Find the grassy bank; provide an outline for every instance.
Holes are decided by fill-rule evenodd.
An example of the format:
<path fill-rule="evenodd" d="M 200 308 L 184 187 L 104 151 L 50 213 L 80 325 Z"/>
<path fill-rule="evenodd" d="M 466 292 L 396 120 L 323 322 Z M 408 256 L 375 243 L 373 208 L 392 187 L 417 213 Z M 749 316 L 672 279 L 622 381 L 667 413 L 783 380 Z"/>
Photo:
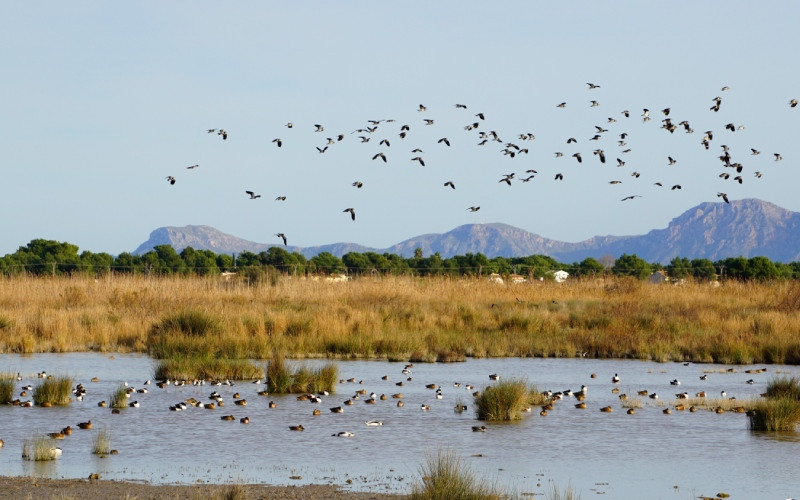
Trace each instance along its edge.
<path fill-rule="evenodd" d="M 624 358 L 729 363 L 800 363 L 800 284 L 793 282 L 765 283 L 723 282 L 718 288 L 705 283 L 677 286 L 648 284 L 626 278 L 563 283 L 535 282 L 514 285 L 489 283 L 485 278 L 441 278 L 377 277 L 338 283 L 286 277 L 256 285 L 235 278 L 227 281 L 220 277 L 176 277 L 154 278 L 112 275 L 98 280 L 86 278 L 3 278 L 0 282 L 0 300 L 4 321 L 0 352 L 20 353 L 88 351 L 143 352 L 168 360 L 182 356 L 232 359 L 267 358 L 275 351 L 291 357 L 369 357 L 395 360 L 446 361 L 468 357 L 521 356 Z"/>

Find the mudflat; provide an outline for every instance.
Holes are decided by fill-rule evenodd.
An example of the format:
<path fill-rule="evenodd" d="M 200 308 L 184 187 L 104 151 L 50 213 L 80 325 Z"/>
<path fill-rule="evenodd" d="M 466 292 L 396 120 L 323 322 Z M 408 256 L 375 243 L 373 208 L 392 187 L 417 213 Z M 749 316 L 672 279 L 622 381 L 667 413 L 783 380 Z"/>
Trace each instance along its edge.
<path fill-rule="evenodd" d="M 202 484 L 192 485 L 154 485 L 149 483 L 79 479 L 58 479 L 0 476 L 0 499 L 57 499 L 61 500 L 91 498 L 142 500 L 149 499 L 212 499 L 227 500 L 283 499 L 330 499 L 361 500 L 402 499 L 403 495 L 343 491 L 334 485 L 275 486 L 255 484 L 231 485 Z"/>

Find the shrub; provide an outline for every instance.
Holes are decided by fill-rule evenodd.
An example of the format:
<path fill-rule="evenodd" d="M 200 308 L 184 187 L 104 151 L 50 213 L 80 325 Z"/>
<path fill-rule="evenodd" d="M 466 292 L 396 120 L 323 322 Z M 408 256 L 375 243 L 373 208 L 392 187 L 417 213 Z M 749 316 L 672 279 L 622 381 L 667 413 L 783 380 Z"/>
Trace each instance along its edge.
<path fill-rule="evenodd" d="M 184 311 L 169 315 L 163 318 L 153 327 L 153 334 L 174 333 L 182 333 L 189 336 L 200 337 L 210 334 L 216 334 L 221 332 L 221 323 L 219 319 L 203 311 L 196 310 L 194 311 Z"/>
<path fill-rule="evenodd" d="M 73 383 L 73 378 L 65 376 L 59 376 L 51 379 L 47 379 L 34 388 L 33 397 L 34 404 L 41 405 L 44 403 L 49 403 L 52 405 L 68 405 L 71 401 L 70 397 Z"/>
<path fill-rule="evenodd" d="M 766 391 L 766 397 L 770 399 L 776 399 L 785 398 L 792 399 L 796 401 L 800 401 L 800 377 L 777 377 L 768 383 Z"/>

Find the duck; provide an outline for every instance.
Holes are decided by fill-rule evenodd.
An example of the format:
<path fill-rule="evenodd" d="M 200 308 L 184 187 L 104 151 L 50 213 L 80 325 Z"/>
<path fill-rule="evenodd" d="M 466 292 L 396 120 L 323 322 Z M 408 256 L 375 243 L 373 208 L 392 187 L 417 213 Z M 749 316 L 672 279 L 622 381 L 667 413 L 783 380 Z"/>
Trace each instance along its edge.
<path fill-rule="evenodd" d="M 250 421 L 249 417 L 246 416 L 240 419 L 240 423 L 245 424 L 249 424 L 250 422 Z"/>
<path fill-rule="evenodd" d="M 652 399 L 658 399 L 658 396 L 656 392 L 649 394 L 648 397 Z"/>
<path fill-rule="evenodd" d="M 706 396 L 706 395 L 705 391 L 701 391 L 695 394 L 695 396 L 699 398 L 705 398 Z"/>
<path fill-rule="evenodd" d="M 404 406 L 404 402 L 402 400 L 398 400 L 396 406 L 398 407 L 402 407 Z"/>
<path fill-rule="evenodd" d="M 71 426 L 68 426 L 64 428 L 60 431 L 65 435 L 70 435 L 72 434 L 72 430 Z"/>
<path fill-rule="evenodd" d="M 140 407 L 140 405 L 138 401 L 134 401 L 129 403 L 129 407 L 138 408 Z"/>
<path fill-rule="evenodd" d="M 370 421 L 366 421 L 365 424 L 367 426 L 381 426 L 383 425 L 382 421 L 378 420 L 368 420 Z"/>
<path fill-rule="evenodd" d="M 541 415 L 539 416 L 545 417 L 543 416 L 547 416 L 548 412 L 546 411 L 548 410 L 542 409 L 539 414 Z"/>
<path fill-rule="evenodd" d="M 356 435 L 354 433 L 347 431 L 340 431 L 340 432 L 333 434 L 332 435 L 332 436 L 337 437 L 344 437 L 348 438 L 353 437 Z"/>
<path fill-rule="evenodd" d="M 600 409 L 601 412 L 604 412 L 609 413 L 613 411 L 612 407 L 610 406 L 605 406 Z"/>
<path fill-rule="evenodd" d="M 629 415 L 631 415 L 635 414 L 635 412 L 634 408 L 629 408 L 626 413 Z"/>
<path fill-rule="evenodd" d="M 614 382 L 615 384 L 620 382 L 620 379 L 617 373 L 614 375 L 611 380 L 613 384 Z"/>
<path fill-rule="evenodd" d="M 65 438 L 65 434 L 62 432 L 52 432 L 47 435 L 52 439 L 58 439 L 62 440 Z"/>
<path fill-rule="evenodd" d="M 304 429 L 305 428 L 301 425 L 291 425 L 293 426 L 289 426 L 289 430 L 294 431 L 303 431 Z"/>
<path fill-rule="evenodd" d="M 269 408 L 273 409 L 277 407 L 276 403 L 274 401 L 270 401 L 268 405 Z"/>
<path fill-rule="evenodd" d="M 240 406 L 246 406 L 247 404 L 247 403 L 246 399 L 238 399 L 240 400 L 235 400 L 235 405 Z"/>
<path fill-rule="evenodd" d="M 81 422 L 77 424 L 79 429 L 84 429 L 84 430 L 93 428 L 92 427 L 92 423 L 91 420 L 84 422 Z"/>
<path fill-rule="evenodd" d="M 235 420 L 235 419 L 234 415 L 230 414 L 232 415 L 226 415 L 219 417 L 224 421 L 231 421 Z"/>
<path fill-rule="evenodd" d="M 489 377 L 490 380 L 496 381 L 500 378 L 498 374 L 490 374 Z"/>
<path fill-rule="evenodd" d="M 486 430 L 486 426 L 484 425 L 480 426 L 472 426 L 472 431 L 475 432 L 485 432 Z"/>
<path fill-rule="evenodd" d="M 585 402 L 582 402 L 575 404 L 575 408 L 580 409 L 586 409 L 587 407 L 586 403 Z"/>
<path fill-rule="evenodd" d="M 330 408 L 330 411 L 333 413 L 343 413 L 343 409 L 341 406 L 337 406 L 337 407 Z"/>
<path fill-rule="evenodd" d="M 426 411 L 430 410 L 430 406 L 429 405 L 421 404 L 420 410 Z"/>
<path fill-rule="evenodd" d="M 708 377 L 707 374 L 704 374 L 699 377 L 699 379 L 704 381 L 707 380 Z"/>
<path fill-rule="evenodd" d="M 666 408 L 662 410 L 662 413 L 667 414 L 671 414 L 672 412 L 670 408 Z"/>
<path fill-rule="evenodd" d="M 679 393 L 675 395 L 678 399 L 688 399 L 688 392 L 682 392 L 684 393 Z"/>
<path fill-rule="evenodd" d="M 680 385 L 680 381 L 678 379 L 674 379 L 670 381 L 670 385 L 676 386 Z"/>

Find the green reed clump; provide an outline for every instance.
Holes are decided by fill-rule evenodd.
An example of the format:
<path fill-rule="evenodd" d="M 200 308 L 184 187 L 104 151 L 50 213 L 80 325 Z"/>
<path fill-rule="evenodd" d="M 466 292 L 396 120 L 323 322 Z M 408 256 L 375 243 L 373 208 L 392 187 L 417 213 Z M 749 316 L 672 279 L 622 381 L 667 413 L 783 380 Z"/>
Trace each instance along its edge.
<path fill-rule="evenodd" d="M 107 429 L 101 429 L 94 434 L 93 439 L 92 453 L 99 455 L 107 455 L 111 453 L 111 432 Z"/>
<path fill-rule="evenodd" d="M 2 373 L 0 376 L 0 404 L 6 404 L 11 403 L 14 397 L 15 392 L 16 378 L 13 373 Z"/>
<path fill-rule="evenodd" d="M 455 452 L 439 450 L 435 455 L 428 453 L 425 463 L 420 467 L 421 483 L 413 485 L 411 491 L 411 498 L 415 500 L 447 500 L 454 499 L 473 500 L 494 499 L 500 497 L 500 492 L 496 491 L 483 480 L 479 480 L 470 469 Z"/>
<path fill-rule="evenodd" d="M 777 377 L 768 383 L 765 394 L 768 399 L 779 399 L 783 398 L 792 399 L 796 401 L 800 401 L 800 377 Z"/>
<path fill-rule="evenodd" d="M 167 379 L 190 380 L 198 379 L 227 380 L 240 380 L 261 378 L 264 374 L 254 363 L 246 359 L 234 359 L 218 358 L 211 356 L 187 356 L 160 360 L 154 371 L 154 379 Z"/>
<path fill-rule="evenodd" d="M 112 393 L 109 398 L 110 407 L 118 409 L 127 408 L 127 404 L 128 396 L 127 389 L 124 384 L 120 384 Z"/>
<path fill-rule="evenodd" d="M 521 419 L 523 410 L 530 405 L 533 395 L 539 393 L 530 389 L 525 380 L 520 379 L 502 380 L 495 385 L 487 388 L 474 398 L 478 419 L 489 421 L 508 421 Z"/>
<path fill-rule="evenodd" d="M 46 379 L 34 388 L 32 397 L 35 404 L 40 405 L 44 403 L 48 403 L 52 405 L 66 405 L 70 403 L 73 383 L 73 378 L 66 376 L 60 376 Z"/>
<path fill-rule="evenodd" d="M 323 391 L 334 392 L 339 374 L 337 365 L 328 363 L 316 369 L 312 369 L 306 366 L 301 366 L 292 371 L 282 355 L 274 355 L 267 363 L 266 375 L 267 381 L 267 389 L 273 393 L 314 393 Z"/>
<path fill-rule="evenodd" d="M 52 440 L 47 436 L 40 434 L 37 434 L 25 439 L 22 446 L 22 458 L 26 460 L 35 461 L 47 461 L 56 459 L 59 454 L 58 449 L 51 444 Z"/>
<path fill-rule="evenodd" d="M 756 402 L 748 412 L 749 426 L 751 430 L 766 431 L 793 431 L 800 422 L 800 401 L 788 398 L 781 398 L 779 399 L 768 399 Z"/>

